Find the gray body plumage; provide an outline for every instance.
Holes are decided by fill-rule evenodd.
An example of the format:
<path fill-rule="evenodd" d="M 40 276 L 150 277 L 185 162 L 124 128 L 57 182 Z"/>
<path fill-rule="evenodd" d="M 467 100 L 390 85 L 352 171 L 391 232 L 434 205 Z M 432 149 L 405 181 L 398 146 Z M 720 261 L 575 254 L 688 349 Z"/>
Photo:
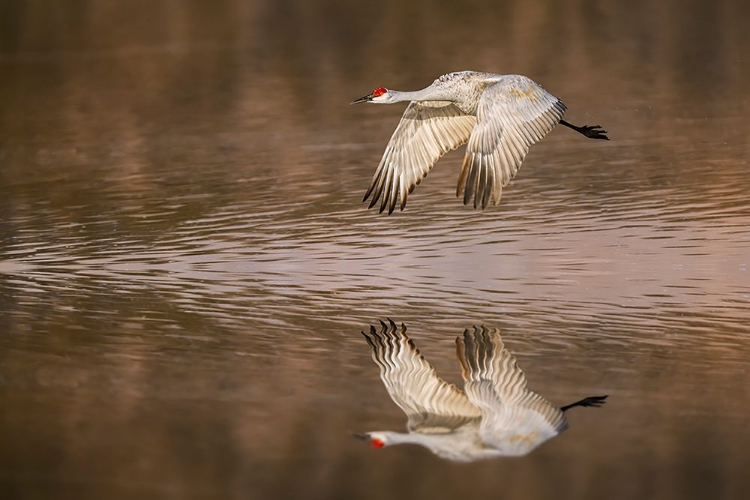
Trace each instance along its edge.
<path fill-rule="evenodd" d="M 476 115 L 479 102 L 482 95 L 487 88 L 496 83 L 503 80 L 508 81 L 516 80 L 517 78 L 528 79 L 525 77 L 517 75 L 501 75 L 490 73 L 470 71 L 459 71 L 450 73 L 443 75 L 436 79 L 430 87 L 437 87 L 443 92 L 446 98 L 445 100 L 454 104 L 464 113 L 468 115 Z"/>

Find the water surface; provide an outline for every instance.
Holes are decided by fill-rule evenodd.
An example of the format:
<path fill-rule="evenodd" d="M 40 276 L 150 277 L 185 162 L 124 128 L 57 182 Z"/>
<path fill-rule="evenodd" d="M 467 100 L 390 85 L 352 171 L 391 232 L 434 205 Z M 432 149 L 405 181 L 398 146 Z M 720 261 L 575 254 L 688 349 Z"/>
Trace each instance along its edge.
<path fill-rule="evenodd" d="M 750 487 L 750 375 L 750 261 L 748 49 L 747 7 L 740 2 L 505 2 L 382 2 L 357 6 L 343 1 L 278 2 L 161 2 L 0 5 L 0 473 L 2 498 L 551 498 L 740 498 Z M 350 431 L 402 428 L 406 420 L 385 392 L 360 330 L 386 316 L 407 324 L 411 335 L 444 378 L 459 382 L 453 339 L 472 323 L 498 326 L 534 389 L 558 405 L 597 393 L 611 395 L 605 408 L 571 410 L 569 430 L 526 457 L 465 465 L 444 462 L 419 447 L 373 450 L 348 436 Z M 403 106 L 348 106 L 375 86 L 419 89 L 444 72 L 466 69 L 527 74 L 565 101 L 571 123 L 605 125 L 612 141 L 592 141 L 561 127 L 534 147 L 498 207 L 475 212 L 453 196 L 463 151 L 447 155 L 410 197 L 406 211 L 386 217 L 360 202 Z"/>

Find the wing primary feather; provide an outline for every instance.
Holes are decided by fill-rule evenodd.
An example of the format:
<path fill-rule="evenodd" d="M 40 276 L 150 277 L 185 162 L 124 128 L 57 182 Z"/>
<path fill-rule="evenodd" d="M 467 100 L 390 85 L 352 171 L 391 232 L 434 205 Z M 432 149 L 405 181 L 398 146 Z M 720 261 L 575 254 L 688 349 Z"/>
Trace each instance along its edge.
<path fill-rule="evenodd" d="M 477 164 L 477 160 L 481 163 L 481 152 L 480 154 L 471 156 L 473 157 L 469 166 L 470 170 L 464 191 L 464 196 L 463 201 L 464 205 L 468 204 L 475 190 L 476 186 L 476 180 L 478 171 Z"/>
<path fill-rule="evenodd" d="M 481 154 L 478 157 L 478 164 L 475 165 L 476 173 L 474 183 L 472 186 L 472 193 L 474 197 L 474 207 L 476 210 L 476 200 L 479 195 L 478 193 L 480 185 L 481 175 L 482 171 L 486 168 L 486 160 L 485 155 Z"/>
<path fill-rule="evenodd" d="M 477 183 L 477 188 L 475 193 L 474 202 L 474 209 L 477 209 L 481 202 L 484 197 L 484 190 L 486 185 L 487 179 L 487 171 L 488 169 L 486 165 L 483 165 L 479 173 Z"/>
<path fill-rule="evenodd" d="M 389 194 L 391 191 L 391 185 L 394 173 L 395 173 L 393 169 L 387 169 L 385 181 L 383 185 L 379 194 L 382 197 L 379 212 L 382 213 L 385 209 L 388 203 L 389 199 Z"/>
<path fill-rule="evenodd" d="M 457 184 L 456 197 L 460 197 L 462 192 L 465 188 L 469 171 L 470 171 L 470 166 L 473 159 L 473 154 L 467 153 L 464 158 L 458 180 Z"/>
<path fill-rule="evenodd" d="M 495 183 L 496 181 L 495 176 L 495 172 L 494 168 L 487 168 L 487 185 L 485 189 L 485 194 L 482 201 L 482 209 L 484 210 L 487 206 L 490 200 L 493 196 L 495 191 Z"/>
<path fill-rule="evenodd" d="M 381 195 L 383 186 L 384 178 L 387 173 L 380 170 L 377 174 L 377 179 L 371 187 L 372 193 L 372 197 L 370 202 L 368 208 L 372 208 L 377 202 Z"/>
<path fill-rule="evenodd" d="M 388 215 L 391 215 L 393 212 L 397 203 L 401 189 L 401 175 L 397 175 L 399 176 L 395 176 L 393 190 L 390 194 L 390 201 L 388 209 Z"/>

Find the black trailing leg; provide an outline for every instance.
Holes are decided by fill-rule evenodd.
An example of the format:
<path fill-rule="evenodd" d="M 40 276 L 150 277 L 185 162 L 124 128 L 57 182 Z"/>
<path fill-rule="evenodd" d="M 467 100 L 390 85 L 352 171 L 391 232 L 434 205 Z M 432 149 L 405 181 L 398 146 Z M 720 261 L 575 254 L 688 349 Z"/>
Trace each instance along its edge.
<path fill-rule="evenodd" d="M 599 407 L 603 405 L 605 401 L 608 396 L 607 395 L 603 396 L 596 396 L 588 397 L 574 403 L 559 408 L 564 412 L 573 407 L 579 406 L 586 407 Z"/>
<path fill-rule="evenodd" d="M 560 120 L 560 124 L 561 124 L 574 130 L 579 133 L 580 133 L 589 138 L 596 139 L 610 140 L 607 135 L 607 131 L 602 129 L 600 125 L 593 126 L 589 126 L 585 125 L 580 127 L 572 124 L 564 120 Z"/>

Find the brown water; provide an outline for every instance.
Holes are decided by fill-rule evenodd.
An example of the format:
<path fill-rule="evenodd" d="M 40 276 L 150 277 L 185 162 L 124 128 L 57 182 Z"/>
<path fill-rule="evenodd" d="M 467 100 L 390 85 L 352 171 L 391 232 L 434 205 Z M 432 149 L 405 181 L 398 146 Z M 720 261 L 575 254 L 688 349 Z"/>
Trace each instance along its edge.
<path fill-rule="evenodd" d="M 750 170 L 749 5 L 742 1 L 588 2 L 470 2 L 222 1 L 37 2 L 0 3 L 0 498 L 540 498 L 743 498 L 750 487 Z M 605 125 L 612 141 L 590 141 L 566 129 L 556 130 L 532 150 L 499 207 L 478 213 L 453 197 L 462 151 L 447 155 L 411 197 L 406 211 L 385 217 L 359 203 L 404 106 L 349 106 L 374 86 L 419 89 L 444 72 L 464 69 L 528 74 L 566 102 L 572 123 Z M 499 326 L 534 389 L 558 405 L 600 392 L 611 396 L 605 408 L 571 410 L 570 429 L 528 456 L 466 465 L 445 462 L 421 448 L 405 446 L 374 450 L 348 436 L 350 430 L 404 429 L 405 417 L 387 396 L 359 330 L 385 316 L 407 323 L 415 340 L 445 379 L 460 379 L 452 341 L 466 326 L 481 322 Z"/>

